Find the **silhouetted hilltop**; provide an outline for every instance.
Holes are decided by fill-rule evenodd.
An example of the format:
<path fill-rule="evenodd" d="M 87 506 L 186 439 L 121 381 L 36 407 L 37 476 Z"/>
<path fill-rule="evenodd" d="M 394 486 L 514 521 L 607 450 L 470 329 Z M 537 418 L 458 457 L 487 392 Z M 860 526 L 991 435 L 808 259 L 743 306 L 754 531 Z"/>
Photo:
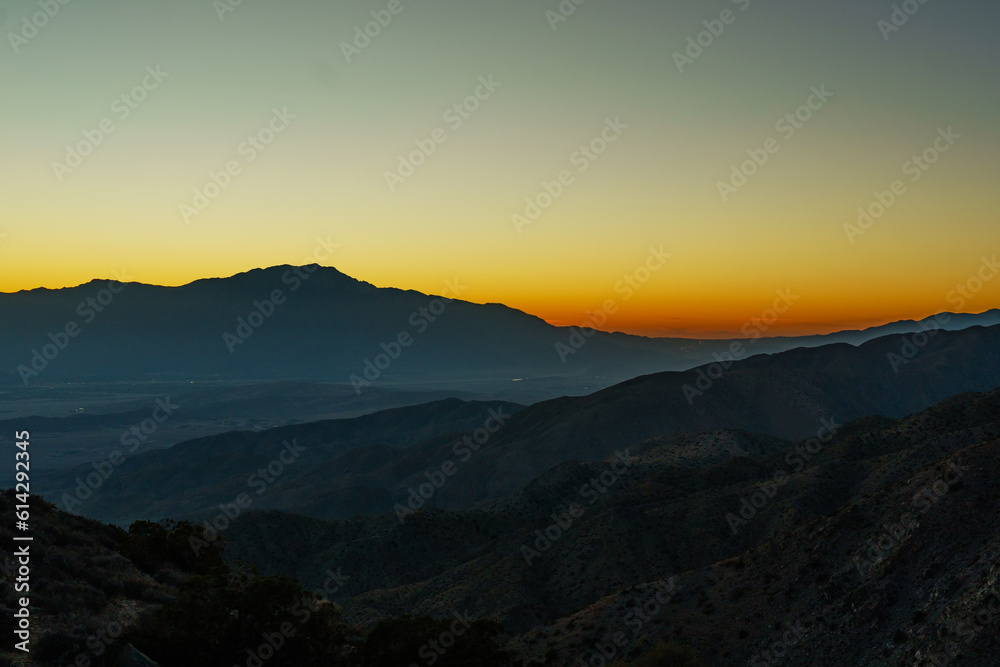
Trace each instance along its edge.
<path fill-rule="evenodd" d="M 649 372 L 686 369 L 710 361 L 730 348 L 730 342 L 646 337 L 600 332 L 584 338 L 577 329 L 553 327 L 539 318 L 500 304 L 477 305 L 462 300 L 466 288 L 457 279 L 442 279 L 441 297 L 391 288 L 379 288 L 330 268 L 312 265 L 257 269 L 225 278 L 203 279 L 178 287 L 98 280 L 63 290 L 38 289 L 0 294 L 0 321 L 17 323 L 0 329 L 0 382 L 14 386 L 70 381 L 101 381 L 149 379 L 314 380 L 352 384 L 397 382 L 432 386 L 436 383 L 546 377 L 607 377 L 610 383 Z M 886 333 L 922 330 L 928 323 L 904 322 L 859 332 L 797 338 L 766 338 L 745 342 L 744 356 L 835 342 L 857 344 Z M 946 327 L 1000 323 L 1000 310 L 977 315 L 955 317 Z"/>

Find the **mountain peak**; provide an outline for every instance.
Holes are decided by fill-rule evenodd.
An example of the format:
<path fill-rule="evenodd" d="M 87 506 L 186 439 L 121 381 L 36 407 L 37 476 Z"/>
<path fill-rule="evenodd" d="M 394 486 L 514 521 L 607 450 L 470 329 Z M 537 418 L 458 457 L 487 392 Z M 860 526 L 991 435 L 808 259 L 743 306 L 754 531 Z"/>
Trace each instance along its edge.
<path fill-rule="evenodd" d="M 256 289 L 296 289 L 306 285 L 325 289 L 340 288 L 375 287 L 369 283 L 355 279 L 333 267 L 313 263 L 304 265 L 285 264 L 253 269 L 226 277 L 219 277 L 196 280 L 184 286 L 223 284 L 246 286 L 251 286 Z"/>

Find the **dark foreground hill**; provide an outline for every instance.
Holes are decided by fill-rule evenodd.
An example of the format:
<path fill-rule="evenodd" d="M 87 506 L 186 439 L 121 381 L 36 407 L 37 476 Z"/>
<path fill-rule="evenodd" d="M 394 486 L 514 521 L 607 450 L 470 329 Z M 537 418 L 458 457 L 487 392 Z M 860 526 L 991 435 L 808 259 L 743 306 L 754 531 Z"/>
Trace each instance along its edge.
<path fill-rule="evenodd" d="M 719 432 L 649 440 L 631 448 L 625 473 L 614 461 L 563 464 L 509 497 L 462 512 L 423 510 L 398 518 L 392 515 L 333 522 L 280 513 L 252 513 L 238 520 L 226 535 L 229 555 L 256 563 L 266 572 L 289 574 L 315 588 L 336 571 L 349 577 L 335 596 L 349 620 L 365 625 L 402 613 L 449 615 L 456 610 L 501 621 L 512 637 L 508 644 L 524 657 L 566 667 L 600 654 L 631 658 L 658 640 L 688 643 L 712 665 L 777 664 L 808 665 L 926 665 L 933 655 L 951 651 L 950 665 L 989 665 L 1000 648 L 1000 495 L 995 489 L 1000 467 L 1000 390 L 983 395 L 962 395 L 905 419 L 866 418 L 834 429 L 837 433 L 794 444 L 742 433 Z"/>
<path fill-rule="evenodd" d="M 258 490 L 248 477 L 279 454 L 286 439 L 297 437 L 309 449 L 299 463 L 282 466 L 281 475 L 260 494 L 252 494 L 255 509 L 277 509 L 323 518 L 348 518 L 357 514 L 380 514 L 411 502 L 452 510 L 506 496 L 552 468 L 571 461 L 602 460 L 644 439 L 688 432 L 739 430 L 787 440 L 800 440 L 820 432 L 826 419 L 846 421 L 872 415 L 899 417 L 919 411 L 960 392 L 988 390 L 1000 385 L 1000 325 L 925 336 L 885 336 L 857 347 L 840 344 L 755 357 L 725 366 L 720 363 L 683 372 L 668 372 L 638 378 L 587 396 L 546 401 L 522 410 L 508 404 L 464 404 L 454 401 L 385 412 L 351 421 L 308 424 L 257 433 L 231 433 L 184 443 L 168 450 L 137 455 L 116 468 L 85 503 L 61 505 L 97 519 L 126 522 L 136 518 L 201 517 L 219 512 L 219 505 L 232 503 L 240 492 Z M 83 466 L 45 479 L 44 492 L 55 501 L 71 495 L 95 468 Z M 504 419 L 491 418 L 489 410 L 500 411 Z M 443 418 L 452 409 L 462 418 Z M 402 428 L 408 435 L 403 441 L 396 437 Z"/>
<path fill-rule="evenodd" d="M 427 617 L 390 619 L 370 631 L 348 626 L 325 593 L 308 591 L 290 578 L 260 576 L 251 568 L 222 561 L 220 548 L 201 527 L 186 523 L 162 525 L 138 522 L 124 530 L 65 514 L 46 502 L 31 499 L 31 538 L 28 556 L 11 553 L 24 551 L 25 542 L 13 542 L 8 521 L 0 529 L 3 538 L 0 599 L 4 633 L 8 638 L 0 648 L 0 666 L 35 667 L 215 667 L 223 665 L 290 667 L 393 667 L 411 662 L 433 639 L 451 631 L 454 621 Z M 446 651 L 434 660 L 441 667 L 475 664 L 492 667 L 522 667 L 496 643 L 503 631 L 496 623 L 464 616 Z M 11 518 L 19 499 L 10 491 L 0 493 L 0 513 Z"/>
<path fill-rule="evenodd" d="M 430 647 L 454 626 L 456 614 L 473 628 L 434 661 L 438 665 L 533 665 L 662 664 L 637 657 L 652 650 L 676 665 L 992 665 L 1000 646 L 1000 493 L 1000 391 L 955 396 L 928 410 L 903 418 L 868 417 L 842 425 L 831 419 L 814 438 L 795 443 L 739 431 L 681 434 L 638 441 L 609 460 L 561 463 L 510 495 L 461 511 L 421 510 L 335 522 L 280 512 L 250 512 L 219 528 L 185 525 L 173 532 L 135 523 L 128 532 L 69 515 L 36 500 L 33 506 L 33 616 L 37 653 L 30 664 L 67 666 L 83 655 L 103 667 L 130 642 L 162 665 L 245 664 L 282 622 L 297 618 L 309 588 L 335 603 L 311 602 L 311 620 L 295 626 L 296 639 L 270 651 L 267 664 L 372 666 L 428 663 Z M 227 557 L 254 565 L 265 578 L 211 559 L 224 543 Z M 10 521 L 0 531 L 8 580 L 11 576 Z M 16 602 L 7 585 L 0 603 L 7 619 Z M 0 503 L 4 516 L 12 516 L 14 499 L 8 495 Z"/>

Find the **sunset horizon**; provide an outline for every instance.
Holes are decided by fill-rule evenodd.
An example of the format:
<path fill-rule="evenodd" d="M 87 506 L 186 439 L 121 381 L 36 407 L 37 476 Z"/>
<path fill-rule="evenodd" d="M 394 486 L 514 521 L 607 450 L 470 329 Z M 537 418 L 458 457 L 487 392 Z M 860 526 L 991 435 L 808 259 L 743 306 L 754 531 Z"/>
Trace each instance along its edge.
<path fill-rule="evenodd" d="M 301 18 L 287 19 L 280 7 L 218 4 L 123 9 L 100 3 L 83 11 L 67 5 L 32 37 L 9 48 L 0 82 L 23 91 L 0 111 L 16 161 L 0 161 L 8 196 L 0 240 L 0 291 L 71 285 L 126 265 L 143 281 L 168 285 L 311 258 L 323 238 L 338 244 L 327 263 L 374 284 L 433 292 L 449 277 L 461 276 L 475 302 L 502 302 L 552 321 L 581 323 L 615 293 L 618 282 L 644 265 L 652 247 L 670 256 L 607 326 L 633 332 L 729 332 L 766 308 L 778 289 L 802 294 L 780 331 L 811 332 L 963 309 L 947 296 L 979 271 L 1000 200 L 991 178 L 1000 136 L 992 111 L 1000 103 L 989 58 L 1000 49 L 986 27 L 996 7 L 962 3 L 946 13 L 926 6 L 905 21 L 872 4 L 815 5 L 790 13 L 748 0 L 723 3 L 711 12 L 694 3 L 671 9 L 669 21 L 655 2 L 634 0 L 627 11 L 589 1 L 566 16 L 509 5 L 490 8 L 449 1 L 433 11 L 401 2 L 398 14 L 300 0 Z M 967 307 L 979 311 L 1000 305 L 1000 281 L 988 281 Z M 240 35 L 266 34 L 284 50 L 260 50 Z M 140 41 L 125 26 L 139 16 L 152 21 Z M 49 68 L 69 52 L 79 55 L 52 75 Z M 519 34 L 525 46 L 512 52 L 509 34 Z M 89 71 L 101 71 L 88 87 L 79 85 Z M 183 45 L 173 38 L 175 28 L 191 37 Z"/>
<path fill-rule="evenodd" d="M 629 310 L 628 303 L 636 304 L 645 284 L 634 276 L 624 275 L 601 299 L 595 298 L 587 305 L 581 300 L 579 313 L 540 304 L 534 300 L 528 300 L 523 304 L 498 289 L 470 286 L 461 294 L 461 300 L 479 304 L 498 303 L 540 318 L 549 324 L 560 327 L 587 327 L 611 333 L 618 332 L 648 337 L 702 339 L 706 340 L 754 337 L 826 335 L 843 331 L 868 329 L 902 321 L 922 321 L 944 313 L 979 315 L 1000 308 L 1000 303 L 978 297 L 978 291 L 990 281 L 981 281 L 974 271 L 972 279 L 951 286 L 937 306 L 916 304 L 909 311 L 875 305 L 875 312 L 888 314 L 878 318 L 859 315 L 838 321 L 812 320 L 784 317 L 798 309 L 801 295 L 787 287 L 761 299 L 755 309 L 738 314 L 735 307 L 729 316 L 713 308 L 713 318 L 705 320 L 689 319 L 686 328 L 677 323 L 686 319 L 676 314 L 653 314 L 645 318 Z M 314 264 L 340 272 L 352 279 L 382 288 L 417 291 L 429 295 L 441 294 L 445 275 L 438 284 L 427 288 L 401 284 L 380 284 L 362 276 L 354 275 L 333 264 L 325 264 L 316 257 L 306 257 L 313 261 L 286 262 L 238 270 L 231 273 L 197 276 L 174 282 L 162 282 L 132 274 L 127 267 L 77 282 L 52 285 L 41 284 L 14 290 L 0 290 L 8 294 L 37 289 L 59 290 L 83 286 L 94 281 L 119 280 L 163 287 L 181 287 L 202 280 L 229 278 L 253 271 Z M 336 245 L 318 238 L 317 252 L 332 252 Z M 990 257 L 983 257 L 981 267 L 1000 269 Z M 780 308 L 787 302 L 785 313 L 773 313 L 776 300 Z M 613 305 L 605 311 L 609 300 Z M 458 275 L 450 279 L 463 280 Z"/>

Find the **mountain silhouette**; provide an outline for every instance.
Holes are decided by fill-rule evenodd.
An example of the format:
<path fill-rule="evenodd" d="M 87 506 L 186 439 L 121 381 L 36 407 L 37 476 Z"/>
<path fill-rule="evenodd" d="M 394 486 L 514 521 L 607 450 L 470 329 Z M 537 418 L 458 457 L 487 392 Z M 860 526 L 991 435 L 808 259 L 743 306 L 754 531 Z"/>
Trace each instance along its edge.
<path fill-rule="evenodd" d="M 63 382 L 201 380 L 224 381 L 318 381 L 351 384 L 359 392 L 372 386 L 396 384 L 438 388 L 442 383 L 485 382 L 511 383 L 515 379 L 547 377 L 584 378 L 560 389 L 579 394 L 648 372 L 689 369 L 726 353 L 731 341 L 652 338 L 624 334 L 586 331 L 571 327 L 555 327 L 534 316 L 500 304 L 474 304 L 460 299 L 465 287 L 455 280 L 443 281 L 442 290 L 451 301 L 413 291 L 376 287 L 328 267 L 312 266 L 279 266 L 172 287 L 96 280 L 73 288 L 32 290 L 0 294 L 0 321 L 17 324 L 0 329 L 0 383 L 17 386 Z M 860 343 L 880 335 L 920 330 L 929 326 L 926 322 L 906 322 L 825 336 L 764 338 L 745 341 L 745 355 L 767 353 L 837 342 Z M 1000 323 L 1000 310 L 977 315 L 955 316 L 946 328 Z"/>

